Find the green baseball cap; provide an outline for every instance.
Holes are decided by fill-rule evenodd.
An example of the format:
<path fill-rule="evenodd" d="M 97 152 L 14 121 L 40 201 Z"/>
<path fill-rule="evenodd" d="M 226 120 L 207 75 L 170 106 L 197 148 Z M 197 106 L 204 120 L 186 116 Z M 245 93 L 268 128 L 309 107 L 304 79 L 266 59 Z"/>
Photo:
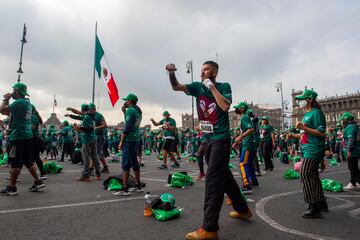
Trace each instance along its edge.
<path fill-rule="evenodd" d="M 163 116 L 166 116 L 171 114 L 167 111 L 164 111 L 163 114 Z"/>
<path fill-rule="evenodd" d="M 241 102 L 236 105 L 232 107 L 234 108 L 237 109 L 243 108 L 247 110 L 249 108 L 247 103 L 245 102 Z"/>
<path fill-rule="evenodd" d="M 138 101 L 138 97 L 134 94 L 133 93 L 129 93 L 126 98 L 123 98 L 121 99 L 125 101 L 130 100 L 130 101 L 137 102 Z"/>
<path fill-rule="evenodd" d="M 354 116 L 349 112 L 344 112 L 343 115 L 342 114 L 339 118 L 339 121 L 341 121 L 345 119 L 346 120 L 353 120 Z"/>
<path fill-rule="evenodd" d="M 173 207 L 175 206 L 176 199 L 175 198 L 172 194 L 168 193 L 165 193 L 161 195 L 160 198 L 163 201 L 161 202 L 168 203 Z"/>
<path fill-rule="evenodd" d="M 67 120 L 64 120 L 63 123 L 64 125 L 68 125 L 69 124 Z"/>
<path fill-rule="evenodd" d="M 307 89 L 306 89 L 301 93 L 303 94 L 295 96 L 295 99 L 298 100 L 314 99 L 316 99 L 318 95 L 315 91 Z"/>
<path fill-rule="evenodd" d="M 88 104 L 90 109 L 96 109 L 96 105 L 94 103 L 90 103 Z"/>
<path fill-rule="evenodd" d="M 20 82 L 15 84 L 14 83 L 13 88 L 14 90 L 18 90 L 20 93 L 21 94 L 24 96 L 30 96 L 27 92 L 27 86 L 23 83 Z"/>
<path fill-rule="evenodd" d="M 269 121 L 269 117 L 268 116 L 264 116 L 260 119 Z"/>
<path fill-rule="evenodd" d="M 88 104 L 85 103 L 81 105 L 81 110 L 82 112 L 87 111 L 90 109 Z"/>

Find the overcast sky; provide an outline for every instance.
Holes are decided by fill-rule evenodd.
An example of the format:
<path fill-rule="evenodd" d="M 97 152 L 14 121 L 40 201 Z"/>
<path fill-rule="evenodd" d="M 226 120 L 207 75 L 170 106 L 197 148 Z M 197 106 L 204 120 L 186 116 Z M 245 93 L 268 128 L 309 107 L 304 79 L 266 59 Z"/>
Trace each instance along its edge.
<path fill-rule="evenodd" d="M 233 102 L 243 101 L 280 106 L 280 96 L 274 86 L 277 81 L 282 81 L 286 100 L 290 100 L 291 89 L 301 89 L 305 86 L 312 87 L 318 92 L 320 97 L 356 92 L 360 85 L 360 1 L 260 1 L 142 0 L 104 0 L 100 1 L 80 0 L 0 0 L 0 38 L 1 94 L 11 91 L 11 86 L 16 82 L 23 22 L 27 24 L 27 43 L 24 48 L 22 81 L 27 84 L 31 99 L 45 120 L 51 114 L 54 92 L 58 103 L 56 113 L 62 121 L 66 106 L 79 107 L 82 103 L 91 101 L 92 81 L 94 54 L 94 25 L 98 21 L 98 34 L 113 72 L 121 97 L 132 91 L 139 96 L 139 104 L 143 111 L 143 124 L 150 123 L 149 118 L 160 119 L 162 111 L 168 109 L 181 126 L 181 113 L 191 112 L 191 97 L 172 91 L 164 67 L 171 62 L 177 65 L 179 82 L 190 83 L 190 75 L 186 73 L 186 62 L 192 59 L 194 63 L 194 80 L 199 80 L 201 64 L 207 60 L 218 60 L 220 67 L 218 81 L 231 83 L 233 94 Z M 97 79 L 96 102 L 109 123 L 113 124 L 123 120 L 120 101 L 112 108 L 103 83 Z"/>

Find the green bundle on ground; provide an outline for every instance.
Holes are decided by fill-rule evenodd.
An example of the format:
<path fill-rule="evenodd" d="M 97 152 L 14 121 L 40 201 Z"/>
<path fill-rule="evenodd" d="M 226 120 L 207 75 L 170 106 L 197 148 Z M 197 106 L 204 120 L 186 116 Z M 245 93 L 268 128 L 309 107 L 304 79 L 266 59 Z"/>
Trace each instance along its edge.
<path fill-rule="evenodd" d="M 0 155 L 0 165 L 6 165 L 8 161 L 8 156 L 6 152 L 4 155 Z"/>
<path fill-rule="evenodd" d="M 296 179 L 300 178 L 300 174 L 295 171 L 292 169 L 287 169 L 284 174 L 283 177 L 284 179 L 288 179 L 288 180 L 292 179 Z"/>
<path fill-rule="evenodd" d="M 321 182 L 323 190 L 334 192 L 339 192 L 343 191 L 343 187 L 342 183 L 339 182 L 334 180 L 328 179 L 322 179 Z"/>
<path fill-rule="evenodd" d="M 183 152 L 185 153 L 182 153 L 182 157 L 187 157 L 189 154 L 187 152 Z"/>
<path fill-rule="evenodd" d="M 63 166 L 62 165 L 58 165 L 54 162 L 46 162 L 42 165 L 44 165 L 44 169 L 46 173 L 53 174 L 59 173 L 63 170 Z"/>
<path fill-rule="evenodd" d="M 236 168 L 234 163 L 229 163 L 228 167 L 230 168 L 228 169 L 235 169 Z"/>
<path fill-rule="evenodd" d="M 193 156 L 189 156 L 188 159 L 189 162 L 196 162 L 197 160 L 197 158 Z"/>
<path fill-rule="evenodd" d="M 329 160 L 330 164 L 330 166 L 339 166 L 339 164 L 335 158 L 333 158 Z"/>
<path fill-rule="evenodd" d="M 150 150 L 146 150 L 145 149 L 144 154 L 147 156 L 151 155 L 151 151 Z"/>
<path fill-rule="evenodd" d="M 175 172 L 171 174 L 171 180 L 169 185 L 172 187 L 177 188 L 184 188 L 193 185 L 193 178 L 190 176 L 186 174 L 177 172 Z"/>
<path fill-rule="evenodd" d="M 119 180 L 118 180 L 114 178 L 112 179 L 111 179 L 108 185 L 108 190 L 111 191 L 118 191 L 123 189 L 123 187 Z"/>
<path fill-rule="evenodd" d="M 119 157 L 123 156 L 122 155 L 122 151 L 120 149 L 115 155 Z"/>
<path fill-rule="evenodd" d="M 176 218 L 180 217 L 181 212 L 180 209 L 176 208 L 175 208 L 171 210 L 153 209 L 152 210 L 153 214 L 158 221 L 165 221 Z"/>
<path fill-rule="evenodd" d="M 301 157 L 299 156 L 295 156 L 291 158 L 291 159 L 294 164 L 300 161 L 301 161 Z"/>

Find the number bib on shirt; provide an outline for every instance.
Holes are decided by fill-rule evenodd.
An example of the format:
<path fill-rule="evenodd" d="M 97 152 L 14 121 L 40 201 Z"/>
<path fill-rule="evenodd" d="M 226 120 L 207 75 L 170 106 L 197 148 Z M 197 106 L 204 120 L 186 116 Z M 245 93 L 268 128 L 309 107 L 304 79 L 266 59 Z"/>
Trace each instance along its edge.
<path fill-rule="evenodd" d="M 210 123 L 212 122 L 206 121 L 200 121 L 200 130 L 205 133 L 212 133 L 214 132 L 213 127 L 214 129 L 213 124 Z"/>

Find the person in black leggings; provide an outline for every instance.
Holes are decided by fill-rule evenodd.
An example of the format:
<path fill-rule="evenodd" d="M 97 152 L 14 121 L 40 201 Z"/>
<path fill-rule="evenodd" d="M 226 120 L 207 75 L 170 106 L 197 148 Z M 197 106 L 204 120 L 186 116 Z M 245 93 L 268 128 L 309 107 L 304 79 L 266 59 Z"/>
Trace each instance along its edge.
<path fill-rule="evenodd" d="M 269 123 L 269 119 L 266 115 L 261 118 L 262 122 L 262 124 L 260 127 L 260 146 L 262 154 L 264 158 L 265 165 L 265 169 L 263 170 L 268 170 L 272 171 L 274 167 L 273 164 L 271 157 L 275 139 L 274 133 L 274 129 Z"/>

